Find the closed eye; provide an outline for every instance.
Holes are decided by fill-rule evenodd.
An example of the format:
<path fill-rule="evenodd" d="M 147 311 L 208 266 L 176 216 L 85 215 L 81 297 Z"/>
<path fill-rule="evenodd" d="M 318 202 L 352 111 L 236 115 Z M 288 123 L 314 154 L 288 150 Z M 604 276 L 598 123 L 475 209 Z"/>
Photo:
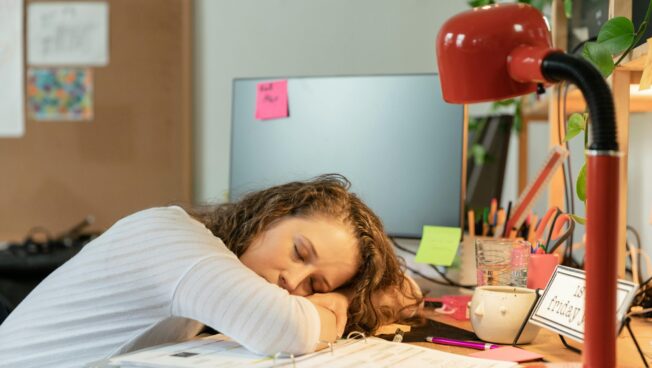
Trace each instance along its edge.
<path fill-rule="evenodd" d="M 297 245 L 295 243 L 294 245 L 294 255 L 295 259 L 296 259 L 302 262 L 305 262 L 305 258 L 300 252 Z"/>

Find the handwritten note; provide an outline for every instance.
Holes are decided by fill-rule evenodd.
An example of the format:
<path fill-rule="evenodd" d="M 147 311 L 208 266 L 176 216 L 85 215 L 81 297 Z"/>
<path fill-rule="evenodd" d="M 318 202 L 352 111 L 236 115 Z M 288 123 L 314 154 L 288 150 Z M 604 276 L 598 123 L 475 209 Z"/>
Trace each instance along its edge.
<path fill-rule="evenodd" d="M 275 119 L 288 117 L 288 103 L 287 80 L 283 80 L 281 81 L 273 81 L 258 83 L 257 88 L 256 107 L 255 118 L 259 120 Z"/>
<path fill-rule="evenodd" d="M 74 3 L 76 2 L 30 3 L 28 7 L 28 62 L 32 65 L 84 65 L 103 66 L 108 64 L 108 26 L 108 3 L 94 1 Z"/>
<path fill-rule="evenodd" d="M 422 236 L 415 260 L 420 263 L 427 263 L 436 265 L 449 266 L 451 265 L 457 252 L 461 236 L 461 229 L 454 227 L 446 227 L 424 226 Z"/>
<path fill-rule="evenodd" d="M 23 51 L 23 0 L 1 0 L 0 5 L 0 80 L 3 84 L 0 88 L 0 137 L 21 137 L 25 132 L 24 116 Z"/>

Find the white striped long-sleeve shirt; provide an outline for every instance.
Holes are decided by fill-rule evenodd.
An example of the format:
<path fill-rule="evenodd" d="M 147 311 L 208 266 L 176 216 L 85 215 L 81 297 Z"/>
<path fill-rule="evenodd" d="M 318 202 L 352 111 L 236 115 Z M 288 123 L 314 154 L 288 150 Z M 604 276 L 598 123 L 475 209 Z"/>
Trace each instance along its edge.
<path fill-rule="evenodd" d="M 143 210 L 119 221 L 38 285 L 0 326 L 0 367 L 77 367 L 122 353 L 153 345 L 186 339 L 195 335 L 205 324 L 231 337 L 252 351 L 264 354 L 272 354 L 280 351 L 298 354 L 313 351 L 319 339 L 320 323 L 316 308 L 305 298 L 289 295 L 287 291 L 269 283 L 240 262 L 232 252 L 202 224 L 192 218 L 178 206 Z"/>

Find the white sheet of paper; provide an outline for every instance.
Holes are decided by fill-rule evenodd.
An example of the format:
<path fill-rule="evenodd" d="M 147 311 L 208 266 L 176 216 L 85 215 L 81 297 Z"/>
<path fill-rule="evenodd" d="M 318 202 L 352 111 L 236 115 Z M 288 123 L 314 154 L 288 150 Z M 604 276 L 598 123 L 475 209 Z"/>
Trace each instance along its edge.
<path fill-rule="evenodd" d="M 329 367 L 333 368 L 356 367 L 400 366 L 413 367 L 453 367 L 476 368 L 509 368 L 517 366 L 517 363 L 501 361 L 481 359 L 458 355 L 408 344 L 394 343 L 376 338 L 367 338 L 367 340 L 341 340 L 335 344 L 332 355 L 328 349 L 318 352 L 296 357 L 296 368 L 310 368 Z M 109 359 L 109 363 L 125 366 L 160 368 L 165 367 L 190 367 L 194 368 L 225 367 L 241 367 L 258 368 L 278 366 L 292 367 L 292 360 L 286 357 L 279 357 L 275 363 L 273 358 L 253 354 L 237 343 L 221 335 L 214 336 L 148 349 Z M 90 365 L 93 367 L 102 365 Z"/>
<path fill-rule="evenodd" d="M 2 84 L 0 88 L 0 137 L 19 137 L 23 135 L 25 130 L 24 123 L 24 89 L 23 78 L 24 74 L 23 65 L 23 0 L 1 0 L 0 5 L 0 80 Z"/>
<path fill-rule="evenodd" d="M 28 7 L 28 64 L 35 66 L 78 65 L 103 66 L 108 65 L 109 55 L 108 3 L 104 2 L 63 2 L 31 3 Z"/>

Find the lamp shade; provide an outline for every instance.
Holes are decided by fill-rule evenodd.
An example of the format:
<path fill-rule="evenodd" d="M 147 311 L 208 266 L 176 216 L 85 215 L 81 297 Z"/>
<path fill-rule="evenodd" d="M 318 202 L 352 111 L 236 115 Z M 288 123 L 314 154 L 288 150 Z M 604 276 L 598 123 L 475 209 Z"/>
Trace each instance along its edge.
<path fill-rule="evenodd" d="M 451 18 L 442 26 L 437 37 L 436 47 L 439 70 L 444 100 L 451 103 L 469 103 L 499 100 L 526 94 L 536 91 L 538 83 L 546 81 L 540 73 L 541 59 L 552 51 L 549 27 L 541 13 L 531 6 L 523 4 L 497 4 L 473 9 L 459 14 Z M 510 65 L 519 55 L 518 49 L 531 48 L 529 52 L 520 54 L 519 64 L 522 72 L 528 72 L 527 67 L 532 72 L 540 74 L 526 79 L 512 75 L 520 69 L 510 71 Z"/>

